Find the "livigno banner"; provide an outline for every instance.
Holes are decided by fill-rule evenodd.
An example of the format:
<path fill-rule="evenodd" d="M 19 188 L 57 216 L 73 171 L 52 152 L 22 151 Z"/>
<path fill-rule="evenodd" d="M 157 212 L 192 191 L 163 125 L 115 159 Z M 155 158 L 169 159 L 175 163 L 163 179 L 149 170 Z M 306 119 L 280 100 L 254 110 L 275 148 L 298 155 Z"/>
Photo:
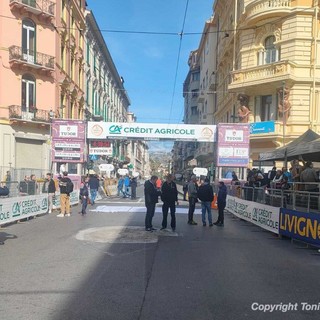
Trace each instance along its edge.
<path fill-rule="evenodd" d="M 151 140 L 166 140 L 164 139 L 176 140 L 214 142 L 216 134 L 216 125 L 201 125 L 169 124 L 135 123 L 124 123 L 94 122 L 88 122 L 87 139 L 106 139 L 110 138 L 115 139 L 128 139 Z"/>

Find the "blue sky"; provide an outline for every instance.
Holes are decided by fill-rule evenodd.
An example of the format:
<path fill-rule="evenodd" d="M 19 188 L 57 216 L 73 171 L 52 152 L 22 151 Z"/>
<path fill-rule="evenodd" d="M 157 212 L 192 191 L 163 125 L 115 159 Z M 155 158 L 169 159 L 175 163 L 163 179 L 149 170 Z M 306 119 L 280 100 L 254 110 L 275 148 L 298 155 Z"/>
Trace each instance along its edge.
<path fill-rule="evenodd" d="M 188 9 L 185 22 L 184 32 L 195 32 L 199 35 L 183 35 L 176 84 L 174 91 L 174 83 L 179 50 L 180 38 L 178 34 L 182 29 L 187 0 L 87 0 L 88 8 L 92 10 L 98 23 L 119 74 L 125 81 L 124 85 L 131 101 L 130 111 L 137 115 L 137 122 L 172 123 L 181 123 L 183 118 L 183 108 L 184 104 L 182 93 L 183 83 L 188 71 L 187 61 L 190 52 L 198 47 L 205 21 L 211 17 L 213 0 L 189 0 Z M 102 30 L 136 31 L 175 33 L 177 35 L 170 35 L 119 33 L 106 32 Z"/>

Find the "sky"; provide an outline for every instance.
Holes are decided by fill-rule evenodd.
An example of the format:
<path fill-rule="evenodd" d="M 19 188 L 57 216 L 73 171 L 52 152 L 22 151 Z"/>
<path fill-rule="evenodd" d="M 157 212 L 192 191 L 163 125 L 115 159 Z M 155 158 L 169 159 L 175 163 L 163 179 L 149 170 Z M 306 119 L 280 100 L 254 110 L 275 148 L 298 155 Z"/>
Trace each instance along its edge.
<path fill-rule="evenodd" d="M 183 84 L 188 72 L 188 59 L 190 51 L 197 49 L 200 41 L 205 22 L 211 17 L 213 0 L 87 0 L 88 8 L 93 12 L 119 74 L 124 78 L 124 85 L 131 102 L 129 110 L 135 114 L 138 122 L 157 123 L 182 123 L 184 109 L 183 90 Z M 150 144 L 155 148 L 166 146 L 170 148 L 172 142 Z M 180 39 L 180 34 L 185 20 L 183 32 L 188 33 L 197 33 L 193 35 L 183 35 L 179 55 Z M 169 33 L 171 34 L 147 34 L 142 32 Z M 121 32 L 109 32 L 115 30 Z"/>

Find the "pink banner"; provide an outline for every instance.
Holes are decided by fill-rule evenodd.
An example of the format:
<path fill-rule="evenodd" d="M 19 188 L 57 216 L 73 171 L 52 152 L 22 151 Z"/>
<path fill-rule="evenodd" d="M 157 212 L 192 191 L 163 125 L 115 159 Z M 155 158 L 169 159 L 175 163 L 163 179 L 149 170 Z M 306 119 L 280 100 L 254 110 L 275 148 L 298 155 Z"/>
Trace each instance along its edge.
<path fill-rule="evenodd" d="M 218 139 L 217 162 L 217 167 L 248 167 L 249 163 L 250 153 L 250 124 L 218 124 Z"/>
<path fill-rule="evenodd" d="M 71 162 L 82 163 L 86 160 L 85 153 L 86 155 L 85 146 L 86 133 L 85 126 L 85 122 L 78 120 L 53 120 L 52 125 L 52 162 Z"/>

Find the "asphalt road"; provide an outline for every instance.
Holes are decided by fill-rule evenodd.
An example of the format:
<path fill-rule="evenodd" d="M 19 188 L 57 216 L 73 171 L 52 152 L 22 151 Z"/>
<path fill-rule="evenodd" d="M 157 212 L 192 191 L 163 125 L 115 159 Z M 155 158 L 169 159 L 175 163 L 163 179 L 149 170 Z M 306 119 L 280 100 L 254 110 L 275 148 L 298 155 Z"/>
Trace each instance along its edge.
<path fill-rule="evenodd" d="M 174 319 L 181 320 L 242 319 L 320 319 L 319 275 L 320 257 L 318 252 L 287 240 L 281 239 L 250 224 L 226 214 L 225 227 L 202 227 L 200 215 L 194 217 L 199 223 L 198 227 L 187 225 L 187 215 L 177 214 L 177 234 L 157 231 L 151 235 L 139 229 L 144 223 L 144 213 L 115 212 L 111 213 L 90 212 L 84 217 L 78 214 L 75 206 L 71 218 L 57 218 L 53 213 L 23 223 L 15 224 L 0 229 L 0 239 L 6 243 L 0 247 L 0 320 L 45 320 L 89 319 L 118 320 L 153 320 Z M 143 200 L 116 199 L 101 201 L 89 210 L 101 205 L 134 206 L 143 206 Z M 161 227 L 161 214 L 156 214 L 153 226 Z M 252 309 L 277 308 L 272 313 Z M 309 304 L 317 304 L 317 310 L 309 310 Z"/>

